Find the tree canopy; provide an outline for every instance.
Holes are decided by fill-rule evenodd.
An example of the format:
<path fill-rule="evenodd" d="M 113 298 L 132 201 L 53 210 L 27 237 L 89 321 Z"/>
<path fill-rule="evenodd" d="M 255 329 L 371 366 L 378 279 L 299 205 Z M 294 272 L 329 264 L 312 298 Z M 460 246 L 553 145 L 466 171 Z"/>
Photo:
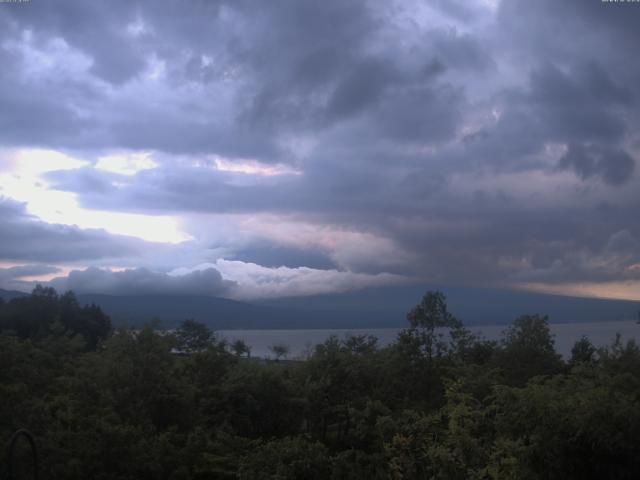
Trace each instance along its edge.
<path fill-rule="evenodd" d="M 111 322 L 108 316 L 95 304 L 80 306 L 74 293 L 69 291 L 59 296 L 53 288 L 37 285 L 29 296 L 14 298 L 7 302 L 0 303 L 0 330 L 6 332 L 10 331 L 16 334 L 20 339 L 39 339 L 62 334 L 70 336 L 78 335 L 83 338 L 89 349 L 95 349 L 99 343 L 107 338 L 112 330 Z"/>
<path fill-rule="evenodd" d="M 96 306 L 80 307 L 72 293 L 59 295 L 51 289 L 37 288 L 31 296 L 0 304 L 0 435 L 7 440 L 20 427 L 33 431 L 41 451 L 42 477 L 53 479 L 309 479 L 635 479 L 640 467 L 640 347 L 619 338 L 606 348 L 595 348 L 585 337 L 578 340 L 567 362 L 556 354 L 547 317 L 525 314 L 507 328 L 500 342 L 490 342 L 470 334 L 447 310 L 444 295 L 430 291 L 408 315 L 409 328 L 400 333 L 396 342 L 381 348 L 371 336 L 335 336 L 316 346 L 305 361 L 278 362 L 245 357 L 243 346 L 218 341 L 208 326 L 187 319 L 173 335 L 147 326 L 139 330 L 111 330 L 103 313 Z"/>

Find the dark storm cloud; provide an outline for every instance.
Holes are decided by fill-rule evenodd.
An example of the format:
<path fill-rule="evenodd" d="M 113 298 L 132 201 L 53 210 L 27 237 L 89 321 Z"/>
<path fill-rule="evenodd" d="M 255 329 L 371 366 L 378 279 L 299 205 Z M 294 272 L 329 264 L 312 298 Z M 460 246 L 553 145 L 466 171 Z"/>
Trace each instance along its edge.
<path fill-rule="evenodd" d="M 444 30 L 397 32 L 389 21 L 394 9 L 364 1 L 303 2 L 284 0 L 267 4 L 238 2 L 190 2 L 179 7 L 173 2 L 154 3 L 120 2 L 88 5 L 82 2 L 48 2 L 46 6 L 27 5 L 25 9 L 4 9 L 0 15 L 6 38 L 14 38 L 14 44 L 5 45 L 3 55 L 13 56 L 13 67 L 5 71 L 4 90 L 18 97 L 5 99 L 0 120 L 16 126 L 1 140 L 6 144 L 35 144 L 71 148 L 117 148 L 152 149 L 175 153 L 217 153 L 229 156 L 251 156 L 266 161 L 286 161 L 289 154 L 278 142 L 275 134 L 329 128 L 357 114 L 369 114 L 362 128 L 371 123 L 394 137 L 415 121 L 420 125 L 404 135 L 425 135 L 425 142 L 434 137 L 427 128 L 435 114 L 444 114 L 440 97 L 453 106 L 463 97 L 448 93 L 446 80 L 435 83 L 437 74 L 447 69 L 484 69 L 492 60 L 474 37 Z M 34 80 L 17 73 L 30 67 L 26 53 L 15 45 L 23 44 L 34 50 L 50 48 L 55 40 L 85 55 L 90 63 L 88 74 L 49 72 Z M 151 102 L 142 100 L 133 85 L 147 76 L 154 61 L 161 66 L 169 86 L 186 93 Z M 439 140 L 451 135 L 451 124 L 444 122 L 449 127 L 434 136 Z M 63 51 L 54 58 L 63 67 L 69 62 Z M 385 121 L 388 115 L 395 115 L 399 122 Z M 404 115 L 388 106 L 395 103 Z M 408 87 L 416 93 L 397 91 Z"/>
<path fill-rule="evenodd" d="M 236 283 L 224 279 L 214 267 L 181 275 L 173 276 L 140 268 L 118 271 L 103 270 L 98 268 L 89 268 L 85 270 L 74 270 L 67 276 L 52 280 L 50 284 L 58 290 L 72 290 L 78 293 L 99 293 L 117 295 L 147 295 L 168 294 L 205 295 L 220 296 L 226 294 Z"/>
<path fill-rule="evenodd" d="M 409 89 L 399 92 L 392 97 L 386 98 L 382 105 L 376 122 L 380 133 L 400 142 L 411 141 L 423 144 L 432 141 L 449 140 L 453 135 L 459 120 L 458 110 L 461 98 L 460 93 L 448 87 L 434 89 L 419 87 L 414 89 Z"/>
<path fill-rule="evenodd" d="M 247 184 L 242 184 L 243 174 L 229 174 L 206 166 L 182 167 L 165 166 L 141 172 L 131 177 L 98 171 L 91 168 L 53 172 L 46 176 L 54 188 L 79 193 L 83 206 L 88 208 L 117 210 L 140 213 L 186 213 L 190 212 L 233 213 L 267 212 L 294 214 L 298 213 L 316 215 L 324 218 L 344 214 L 353 221 L 355 215 L 394 213 L 420 210 L 420 206 L 411 203 L 423 197 L 430 197 L 444 179 L 440 176 L 429 174 L 414 172 L 410 175 L 400 175 L 395 181 L 385 177 L 375 170 L 366 171 L 366 166 L 359 163 L 351 166 L 346 162 L 341 165 L 327 161 L 316 169 L 312 168 L 304 175 L 286 175 L 281 179 L 261 178 Z"/>
<path fill-rule="evenodd" d="M 47 49 L 56 37 L 91 60 L 87 72 L 65 74 L 49 82 L 27 76 L 28 54 L 13 45 L 0 49 L 4 65 L 0 117 L 3 145 L 38 145 L 81 150 L 151 150 L 159 166 L 127 177 L 89 168 L 48 174 L 52 188 L 76 192 L 82 207 L 152 214 L 272 214 L 339 230 L 350 229 L 383 238 L 399 250 L 397 264 L 371 267 L 449 282 L 570 281 L 632 277 L 635 256 L 611 251 L 620 231 L 639 239 L 640 233 L 634 210 L 640 203 L 635 163 L 640 117 L 636 111 L 640 74 L 637 59 L 639 8 L 588 1 L 501 1 L 496 14 L 482 2 L 408 2 L 279 0 L 270 2 L 115 2 L 91 5 L 54 1 L 41 9 L 1 11 L 5 35 L 36 49 Z M 229 249 L 233 258 L 276 266 L 309 265 L 367 270 L 366 261 L 309 247 L 302 253 L 263 240 Z M 300 174 L 268 177 L 216 170 L 210 157 L 218 154 L 230 163 L 254 160 L 266 165 L 287 164 Z"/>
<path fill-rule="evenodd" d="M 342 117 L 348 117 L 357 114 L 376 102 L 381 96 L 385 87 L 391 82 L 393 74 L 383 62 L 366 60 L 359 64 L 355 65 L 343 78 L 332 93 L 327 103 L 327 112 L 329 116 Z"/>
<path fill-rule="evenodd" d="M 640 40 L 640 34 L 637 28 L 637 17 L 638 13 L 633 5 L 604 5 L 599 1 L 568 0 L 560 3 L 553 0 L 541 0 L 534 2 L 523 0 L 500 1 L 499 18 L 502 27 L 506 29 L 514 42 L 524 42 L 517 47 L 524 53 L 529 49 L 536 50 L 540 55 L 564 58 L 565 55 L 581 51 L 583 56 L 595 56 L 602 57 L 601 52 L 607 52 L 613 60 L 618 54 L 631 57 L 634 53 L 632 49 L 622 48 Z M 536 42 L 525 40 L 531 33 L 537 33 Z M 580 34 L 580 41 L 575 41 L 575 34 Z M 589 48 L 597 44 L 599 48 L 595 51 Z"/>
<path fill-rule="evenodd" d="M 579 65 L 567 74 L 563 73 L 558 67 L 547 64 L 532 73 L 531 80 L 531 91 L 528 99 L 536 115 L 547 131 L 548 137 L 563 140 L 586 140 L 612 142 L 618 140 L 625 134 L 625 123 L 614 108 L 620 105 L 629 104 L 633 97 L 628 89 L 616 85 L 601 67 L 594 62 L 587 65 Z"/>
<path fill-rule="evenodd" d="M 621 150 L 614 150 L 588 145 L 588 146 L 572 144 L 569 148 L 568 152 L 561 158 L 558 164 L 558 168 L 563 169 L 571 169 L 579 176 L 584 179 L 601 176 L 602 180 L 612 185 L 619 185 L 629 180 L 634 170 L 635 164 L 633 158 L 627 153 Z"/>
<path fill-rule="evenodd" d="M 44 262 L 68 262 L 106 258 L 111 258 L 134 254 L 140 250 L 143 242 L 138 240 L 121 236 L 111 235 L 102 230 L 89 229 L 85 230 L 72 226 L 50 224 L 39 220 L 28 214 L 24 205 L 0 196 L 0 259 L 7 261 Z"/>
<path fill-rule="evenodd" d="M 620 145 L 628 131 L 628 115 L 625 111 L 633 106 L 634 96 L 630 88 L 617 84 L 596 61 L 577 63 L 564 71 L 552 63 L 546 61 L 530 70 L 527 85 L 498 92 L 495 102 L 500 106 L 499 119 L 492 125 L 467 135 L 464 140 L 463 162 L 500 170 L 537 169 L 542 167 L 541 163 L 533 161 L 531 156 L 540 153 L 548 142 L 568 144 L 585 143 L 595 144 L 594 148 L 604 151 L 622 151 Z M 634 170 L 632 165 L 626 171 L 628 176 Z"/>
<path fill-rule="evenodd" d="M 194 2 L 188 7 L 174 2 L 161 2 L 144 12 L 145 3 L 122 1 L 89 4 L 77 1 L 54 1 L 41 5 L 26 5 L 22 8 L 3 8 L 0 12 L 0 34 L 5 43 L 0 50 L 2 57 L 11 59 L 11 64 L 0 72 L 3 87 L 0 96 L 0 125 L 4 127 L 0 142 L 6 145 L 20 145 L 52 147 L 64 149 L 150 148 L 172 152 L 202 152 L 216 150 L 242 155 L 275 148 L 266 139 L 250 134 L 230 135 L 229 126 L 214 120 L 222 115 L 211 108 L 203 110 L 199 100 L 171 101 L 155 105 L 140 101 L 136 95 L 121 94 L 120 89 L 140 78 L 148 70 L 152 57 L 167 63 L 171 79 L 176 76 L 172 70 L 183 67 L 183 52 L 195 50 L 192 54 L 199 58 L 206 48 L 215 49 L 218 29 L 210 22 L 216 22 L 218 7 L 215 2 Z M 45 67 L 30 55 L 33 51 L 45 52 L 56 67 L 40 72 L 25 74 L 34 68 Z M 70 51 L 79 52 L 91 64 L 87 73 L 79 73 L 73 63 Z M 210 97 L 209 104 L 215 105 L 217 94 L 204 91 L 204 95 Z M 195 119 L 193 115 L 198 108 L 208 120 Z M 208 43 L 198 50 L 196 44 L 202 40 Z M 181 22 L 172 21 L 180 11 Z M 111 87 L 117 95 L 106 94 Z M 261 148 L 251 148 L 256 142 Z"/>
<path fill-rule="evenodd" d="M 6 28 L 18 35 L 25 29 L 33 31 L 39 43 L 51 38 L 62 38 L 72 46 L 93 58 L 92 71 L 106 81 L 118 84 L 130 79 L 144 67 L 145 60 L 143 54 L 126 40 L 123 30 L 127 23 L 135 20 L 136 2 L 89 3 L 76 0 L 57 1 L 25 5 L 21 8 L 3 9 L 0 14 Z"/>
<path fill-rule="evenodd" d="M 7 145 L 45 145 L 51 147 L 62 146 L 83 128 L 80 120 L 70 107 L 71 102 L 86 88 L 82 85 L 55 85 L 55 79 L 51 85 L 60 89 L 54 95 L 49 91 L 23 84 L 20 80 L 19 72 L 24 64 L 18 53 L 12 49 L 0 47 L 0 86 L 0 143 Z M 9 30 L 4 30 L 4 40 L 10 39 Z M 0 10 L 0 30 L 2 27 L 2 10 Z"/>
<path fill-rule="evenodd" d="M 408 243 L 407 248 L 423 249 L 422 263 L 416 269 L 429 270 L 433 277 L 445 282 L 452 278 L 463 279 L 470 284 L 497 283 L 508 281 L 548 282 L 552 283 L 626 280 L 639 280 L 640 274 L 636 266 L 640 258 L 640 250 L 629 252 L 613 251 L 610 246 L 611 238 L 615 237 L 618 228 L 631 225 L 636 234 L 626 233 L 634 240 L 640 229 L 627 217 L 623 222 L 600 219 L 590 211 L 563 209 L 561 213 L 550 210 L 531 212 L 509 208 L 500 215 L 495 212 L 482 211 L 483 220 L 482 224 L 474 224 L 471 214 L 449 219 L 453 224 L 467 227 L 445 229 L 431 233 L 427 229 L 400 232 L 401 238 Z M 638 245 L 630 241 L 629 246 Z"/>
<path fill-rule="evenodd" d="M 588 208 L 527 208 L 526 199 L 505 195 L 478 194 L 468 199 L 459 198 L 447 191 L 446 182 L 441 178 L 410 176 L 414 183 L 391 186 L 402 193 L 395 198 L 381 189 L 371 188 L 371 181 L 354 193 L 355 186 L 340 191 L 333 188 L 330 201 L 324 187 L 295 183 L 301 181 L 296 177 L 289 188 L 282 184 L 245 187 L 217 184 L 212 172 L 193 171 L 188 175 L 184 171 L 179 175 L 153 179 L 162 183 L 155 184 L 148 178 L 128 192 L 134 197 L 122 197 L 122 210 L 133 204 L 147 212 L 157 207 L 162 213 L 172 209 L 213 211 L 276 212 L 297 213 L 301 219 L 315 218 L 322 222 L 338 222 L 394 238 L 400 249 L 419 255 L 410 265 L 384 267 L 384 271 L 415 276 L 425 275 L 437 281 L 500 282 L 507 278 L 531 281 L 546 278 L 550 281 L 578 281 L 586 278 L 612 280 L 615 272 L 633 278 L 634 257 L 610 255 L 610 234 L 628 227 L 640 236 L 639 226 L 629 226 L 629 214 L 614 215 L 597 211 L 595 204 Z M 292 266 L 329 267 L 313 257 L 312 249 L 295 256 L 279 247 L 263 244 L 251 249 L 241 249 L 233 258 L 269 266 Z M 346 257 L 341 265 L 372 273 L 381 270 L 372 263 L 359 263 Z M 151 171 L 146 175 L 155 177 L 159 172 Z M 426 202 L 418 203 L 421 198 L 428 198 Z"/>
<path fill-rule="evenodd" d="M 121 187 L 106 198 L 85 196 L 85 200 L 97 202 L 94 206 L 104 208 L 105 201 L 113 207 L 113 198 L 121 198 L 120 209 L 130 209 L 133 204 L 142 211 L 176 211 L 294 213 L 300 218 L 352 226 L 393 238 L 404 251 L 415 252 L 419 259 L 401 267 L 384 267 L 387 272 L 417 276 L 424 275 L 440 281 L 499 282 L 509 277 L 522 278 L 521 271 L 536 271 L 538 277 L 558 278 L 558 261 L 575 265 L 561 277 L 577 281 L 588 277 L 610 278 L 612 270 L 606 275 L 595 271 L 601 267 L 591 263 L 580 269 L 575 264 L 601 254 L 612 233 L 627 227 L 640 232 L 631 212 L 610 213 L 587 200 L 584 206 L 558 208 L 558 204 L 535 209 L 527 206 L 528 199 L 508 194 L 478 193 L 470 198 L 462 198 L 449 191 L 446 180 L 427 171 L 402 178 L 401 183 L 388 181 L 375 187 L 378 177 L 362 183 L 363 175 L 342 176 L 330 183 L 307 183 L 296 176 L 287 183 L 246 187 L 224 184 L 214 173 L 195 170 L 188 174 L 183 171 L 173 177 L 169 170 L 164 178 L 156 176 L 160 172 L 150 171 L 137 187 Z M 261 245 L 255 251 L 241 250 L 236 258 L 271 266 L 297 264 L 318 267 L 309 250 L 299 258 L 282 257 L 273 246 Z M 365 271 L 378 271 L 372 262 L 355 264 L 346 257 L 344 264 Z M 629 259 L 626 264 L 630 268 L 634 263 Z M 606 263 L 613 258 L 604 256 Z"/>
<path fill-rule="evenodd" d="M 588 281 L 597 282 L 628 281 L 640 280 L 640 272 L 637 267 L 640 260 L 640 242 L 627 230 L 621 230 L 611 235 L 606 243 L 602 248 L 595 250 L 590 249 L 572 242 L 573 249 L 566 248 L 558 255 L 554 256 L 553 260 L 544 264 L 533 265 L 533 269 L 516 274 L 521 279 L 527 281 L 541 281 L 549 283 L 576 282 Z"/>

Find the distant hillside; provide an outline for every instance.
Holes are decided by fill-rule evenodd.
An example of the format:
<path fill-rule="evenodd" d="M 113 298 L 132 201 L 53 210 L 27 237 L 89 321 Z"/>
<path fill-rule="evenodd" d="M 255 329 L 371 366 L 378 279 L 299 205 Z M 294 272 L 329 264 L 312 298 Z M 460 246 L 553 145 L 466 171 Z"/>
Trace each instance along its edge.
<path fill-rule="evenodd" d="M 78 295 L 80 303 L 94 303 L 100 306 L 112 319 L 115 325 L 139 325 L 153 319 L 159 319 L 164 327 L 174 326 L 186 318 L 192 318 L 206 323 L 215 329 L 232 329 L 236 328 L 251 329 L 288 328 L 335 327 L 340 325 L 323 314 L 319 315 L 290 307 L 284 308 L 272 306 L 257 305 L 220 298 L 201 296 L 168 296 L 152 295 L 130 296 L 94 295 Z"/>
<path fill-rule="evenodd" d="M 379 288 L 340 294 L 279 299 L 249 303 L 214 297 L 181 295 L 177 296 L 146 295 L 118 296 L 94 294 L 77 296 L 81 304 L 94 303 L 101 306 L 117 326 L 141 325 L 153 319 L 159 319 L 162 325 L 168 328 L 177 325 L 182 319 L 191 318 L 204 322 L 217 329 L 377 328 L 406 326 L 406 313 L 418 302 L 425 291 L 439 288 L 434 286 L 420 286 Z M 615 321 L 636 319 L 640 308 L 640 302 L 569 297 L 516 291 L 458 287 L 439 287 L 446 295 L 450 311 L 469 325 L 486 325 L 507 324 L 522 313 L 548 314 L 552 323 Z M 21 292 L 0 290 L 0 296 L 5 299 L 26 295 Z"/>
<path fill-rule="evenodd" d="M 378 288 L 342 294 L 279 299 L 250 303 L 203 296 L 133 296 L 82 295 L 78 298 L 83 302 L 98 304 L 119 324 L 141 323 L 155 317 L 169 324 L 175 324 L 186 317 L 201 320 L 218 329 L 321 328 L 373 328 L 406 326 L 406 313 L 418 302 L 425 291 L 438 287 L 424 285 L 409 287 Z M 552 323 L 615 321 L 637 318 L 640 302 L 559 296 L 518 291 L 457 287 L 440 287 L 445 293 L 451 311 L 468 325 L 507 324 L 522 313 L 548 314 Z"/>
<path fill-rule="evenodd" d="M 484 325 L 507 324 L 520 315 L 528 313 L 548 314 L 552 323 L 564 323 L 636 320 L 640 311 L 640 302 L 634 301 L 571 297 L 511 290 L 426 285 L 410 286 L 376 288 L 341 294 L 276 299 L 262 302 L 265 306 L 309 310 L 317 313 L 326 312 L 328 316 L 339 311 L 341 316 L 357 318 L 361 321 L 368 320 L 373 326 L 399 325 L 403 327 L 406 323 L 406 314 L 420 299 L 426 290 L 442 290 L 446 295 L 450 311 L 468 325 Z"/>
<path fill-rule="evenodd" d="M 1 298 L 6 301 L 10 300 L 13 298 L 27 296 L 28 294 L 23 292 L 10 290 L 6 290 L 0 289 L 0 298 Z"/>

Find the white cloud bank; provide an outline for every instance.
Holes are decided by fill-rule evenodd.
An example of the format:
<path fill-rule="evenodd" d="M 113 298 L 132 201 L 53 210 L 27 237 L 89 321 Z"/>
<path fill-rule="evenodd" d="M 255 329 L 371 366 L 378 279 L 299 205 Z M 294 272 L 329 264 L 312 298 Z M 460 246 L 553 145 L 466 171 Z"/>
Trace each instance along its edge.
<path fill-rule="evenodd" d="M 55 278 L 49 284 L 61 291 L 70 289 L 79 294 L 88 293 L 99 293 L 117 295 L 136 295 L 152 294 L 173 295 L 182 294 L 215 296 L 243 300 L 337 293 L 365 288 L 405 283 L 410 280 L 406 277 L 387 273 L 373 274 L 357 273 L 346 271 L 316 269 L 305 267 L 292 268 L 286 267 L 269 268 L 252 263 L 219 259 L 214 263 L 204 263 L 192 268 L 179 268 L 167 273 L 155 272 L 144 268 L 128 269 L 117 271 L 92 267 L 84 270 L 73 270 L 68 275 Z"/>
<path fill-rule="evenodd" d="M 369 274 L 331 269 L 317 269 L 305 267 L 290 268 L 282 266 L 275 268 L 270 268 L 252 263 L 220 259 L 213 263 L 205 263 L 190 269 L 182 268 L 174 270 L 170 275 L 189 275 L 195 272 L 213 268 L 220 272 L 225 279 L 234 282 L 234 286 L 229 290 L 229 298 L 249 300 L 250 299 L 301 296 L 335 293 L 372 287 L 405 283 L 409 281 L 408 277 L 387 273 Z"/>

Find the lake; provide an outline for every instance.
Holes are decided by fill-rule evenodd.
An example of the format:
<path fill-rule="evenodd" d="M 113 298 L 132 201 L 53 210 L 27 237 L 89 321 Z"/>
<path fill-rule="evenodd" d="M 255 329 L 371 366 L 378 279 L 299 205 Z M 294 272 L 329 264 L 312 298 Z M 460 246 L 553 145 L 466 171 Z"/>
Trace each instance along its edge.
<path fill-rule="evenodd" d="M 306 329 L 284 330 L 219 330 L 218 334 L 230 341 L 241 339 L 252 348 L 251 355 L 255 357 L 269 358 L 273 356 L 269 347 L 275 344 L 285 344 L 291 349 L 288 358 L 304 358 L 307 352 L 311 351 L 314 345 L 322 343 L 333 334 L 341 338 L 348 335 L 372 335 L 377 337 L 380 347 L 394 342 L 401 328 L 374 328 L 372 329 Z M 551 324 L 550 327 L 555 339 L 556 351 L 565 357 L 569 356 L 573 344 L 584 335 L 588 337 L 595 346 L 602 346 L 611 345 L 617 333 L 621 334 L 623 341 L 640 338 L 640 326 L 633 321 L 620 321 L 614 322 L 570 323 Z M 502 331 L 506 329 L 507 325 L 488 325 L 484 326 L 469 327 L 472 332 L 480 334 L 489 340 L 497 340 L 501 338 Z"/>

